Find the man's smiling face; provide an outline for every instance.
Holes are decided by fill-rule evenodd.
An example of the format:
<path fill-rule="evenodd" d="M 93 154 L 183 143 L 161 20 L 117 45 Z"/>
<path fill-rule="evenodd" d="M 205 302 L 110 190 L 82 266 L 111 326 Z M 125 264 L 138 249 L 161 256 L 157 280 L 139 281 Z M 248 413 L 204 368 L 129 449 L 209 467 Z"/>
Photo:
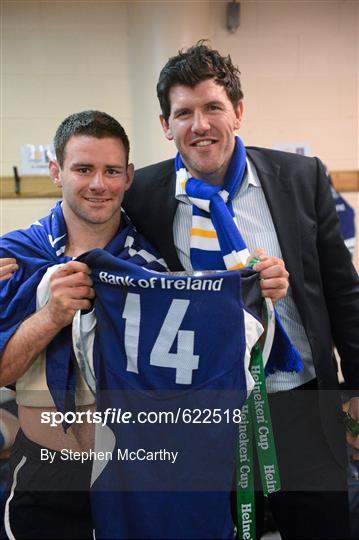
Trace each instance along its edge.
<path fill-rule="evenodd" d="M 161 115 L 161 122 L 165 135 L 169 140 L 173 140 L 187 168 L 192 176 L 214 184 L 221 185 L 233 153 L 235 143 L 234 132 L 240 127 L 243 110 L 243 104 L 241 100 L 235 109 L 226 93 L 225 88 L 217 84 L 214 79 L 207 79 L 192 87 L 181 85 L 174 85 L 170 90 L 169 95 L 171 106 L 171 112 L 167 122 Z"/>
<path fill-rule="evenodd" d="M 106 226 L 113 227 L 113 221 L 120 223 L 120 209 L 125 191 L 130 187 L 133 176 L 133 165 L 127 165 L 127 159 L 124 145 L 120 139 L 110 137 L 99 139 L 95 137 L 84 135 L 77 135 L 71 137 L 66 145 L 64 162 L 62 169 L 57 162 L 50 162 L 50 171 L 56 185 L 63 188 L 63 210 L 66 217 L 68 227 L 73 224 L 81 222 L 97 226 Z"/>

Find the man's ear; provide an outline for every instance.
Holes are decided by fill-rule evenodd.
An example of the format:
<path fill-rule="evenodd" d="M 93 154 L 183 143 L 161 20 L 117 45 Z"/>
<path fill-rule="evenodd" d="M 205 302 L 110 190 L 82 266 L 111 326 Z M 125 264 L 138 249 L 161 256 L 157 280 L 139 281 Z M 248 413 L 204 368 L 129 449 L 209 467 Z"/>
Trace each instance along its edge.
<path fill-rule="evenodd" d="M 165 135 L 168 140 L 173 140 L 173 137 L 169 124 L 162 114 L 161 114 L 159 118 L 160 118 L 161 125 Z"/>
<path fill-rule="evenodd" d="M 125 191 L 127 191 L 131 186 L 133 181 L 134 173 L 134 166 L 131 162 L 127 167 L 127 178 L 126 182 Z"/>
<path fill-rule="evenodd" d="M 53 160 L 49 160 L 49 172 L 53 182 L 56 186 L 60 188 L 62 187 L 61 176 L 61 170 L 59 165 L 57 161 Z"/>
<path fill-rule="evenodd" d="M 242 121 L 243 117 L 244 107 L 243 100 L 240 100 L 237 106 L 234 110 L 235 110 L 235 117 L 236 115 L 235 124 L 235 130 L 238 130 L 241 126 Z"/>

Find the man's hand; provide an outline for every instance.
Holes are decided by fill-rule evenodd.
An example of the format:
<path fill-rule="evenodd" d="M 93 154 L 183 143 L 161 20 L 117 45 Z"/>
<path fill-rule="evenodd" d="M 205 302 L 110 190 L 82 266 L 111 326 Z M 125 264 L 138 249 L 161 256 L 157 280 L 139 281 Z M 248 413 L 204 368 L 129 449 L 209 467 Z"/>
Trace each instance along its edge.
<path fill-rule="evenodd" d="M 76 261 L 70 261 L 54 272 L 50 278 L 50 290 L 49 301 L 43 309 L 52 323 L 60 329 L 70 324 L 77 310 L 88 310 L 91 306 L 91 299 L 95 296 L 89 268 L 86 264 Z"/>
<path fill-rule="evenodd" d="M 264 249 L 258 248 L 251 254 L 251 258 L 255 257 L 259 259 L 260 262 L 255 264 L 252 268 L 260 273 L 260 284 L 262 291 L 262 296 L 266 297 L 272 300 L 273 304 L 282 298 L 286 296 L 289 285 L 289 274 L 287 271 L 283 260 L 277 257 L 267 255 Z"/>
<path fill-rule="evenodd" d="M 7 279 L 9 279 L 18 268 L 19 268 L 17 264 L 16 259 L 12 258 L 0 258 L 0 281 Z"/>
<path fill-rule="evenodd" d="M 354 396 L 349 402 L 348 412 L 355 421 L 359 422 L 359 398 Z M 347 443 L 357 450 L 359 450 L 359 436 L 354 437 L 351 433 L 347 431 L 346 433 Z M 352 457 L 353 460 L 359 461 L 359 452 L 356 452 Z"/>
<path fill-rule="evenodd" d="M 13 383 L 26 372 L 38 356 L 48 345 L 61 329 L 71 323 L 76 311 L 80 309 L 88 310 L 91 306 L 91 299 L 95 296 L 90 275 L 90 270 L 86 264 L 76 261 L 71 261 L 53 271 L 53 273 L 49 278 L 49 300 L 45 306 L 22 322 L 7 343 L 1 356 L 0 367 L 0 387 Z"/>

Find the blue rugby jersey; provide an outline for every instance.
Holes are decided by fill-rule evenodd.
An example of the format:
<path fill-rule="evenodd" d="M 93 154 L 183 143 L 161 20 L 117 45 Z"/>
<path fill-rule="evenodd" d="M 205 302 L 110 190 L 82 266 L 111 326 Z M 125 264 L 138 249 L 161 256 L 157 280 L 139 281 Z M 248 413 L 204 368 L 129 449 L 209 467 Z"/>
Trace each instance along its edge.
<path fill-rule="evenodd" d="M 354 210 L 340 194 L 335 189 L 331 183 L 331 190 L 340 224 L 343 237 L 346 245 L 352 256 L 354 256 L 355 246 L 355 214 Z"/>
<path fill-rule="evenodd" d="M 95 453 L 102 451 L 106 459 L 94 460 L 91 491 L 96 538 L 234 538 L 230 496 L 234 485 L 236 437 L 238 430 L 238 412 L 253 385 L 248 369 L 250 350 L 262 331 L 261 323 L 243 307 L 241 276 L 239 272 L 223 272 L 188 276 L 179 276 L 152 272 L 116 258 L 101 250 L 95 250 L 81 257 L 91 268 L 96 292 L 95 311 L 97 323 L 92 314 L 76 315 L 73 327 L 73 339 L 76 356 L 87 380 L 96 393 L 97 410 L 104 415 L 106 410 L 114 412 L 114 423 L 109 413 L 106 426 L 96 426 Z M 249 272 L 246 282 L 255 303 L 260 303 L 260 292 L 256 274 Z M 118 421 L 118 410 L 132 414 L 128 422 Z M 167 413 L 168 422 L 154 421 Z M 139 417 L 154 420 L 142 423 Z"/>

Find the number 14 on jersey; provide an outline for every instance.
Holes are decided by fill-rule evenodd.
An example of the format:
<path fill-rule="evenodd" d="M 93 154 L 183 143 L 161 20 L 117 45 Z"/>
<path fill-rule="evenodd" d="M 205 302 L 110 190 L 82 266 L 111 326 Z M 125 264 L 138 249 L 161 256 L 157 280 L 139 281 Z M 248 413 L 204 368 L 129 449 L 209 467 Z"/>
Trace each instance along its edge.
<path fill-rule="evenodd" d="M 173 299 L 163 322 L 159 333 L 152 348 L 150 356 L 150 364 L 154 366 L 171 368 L 175 368 L 175 382 L 178 384 L 184 384 L 188 385 L 192 383 L 193 370 L 197 370 L 199 365 L 199 355 L 194 355 L 194 350 L 195 332 L 191 330 L 180 330 L 180 327 L 191 302 L 185 299 Z M 123 314 L 125 321 L 125 347 L 127 358 L 127 371 L 135 373 L 139 373 L 138 366 L 138 354 L 141 319 L 141 310 L 140 295 L 135 293 L 128 293 L 126 299 Z M 176 338 L 177 336 L 177 352 L 169 352 Z"/>

